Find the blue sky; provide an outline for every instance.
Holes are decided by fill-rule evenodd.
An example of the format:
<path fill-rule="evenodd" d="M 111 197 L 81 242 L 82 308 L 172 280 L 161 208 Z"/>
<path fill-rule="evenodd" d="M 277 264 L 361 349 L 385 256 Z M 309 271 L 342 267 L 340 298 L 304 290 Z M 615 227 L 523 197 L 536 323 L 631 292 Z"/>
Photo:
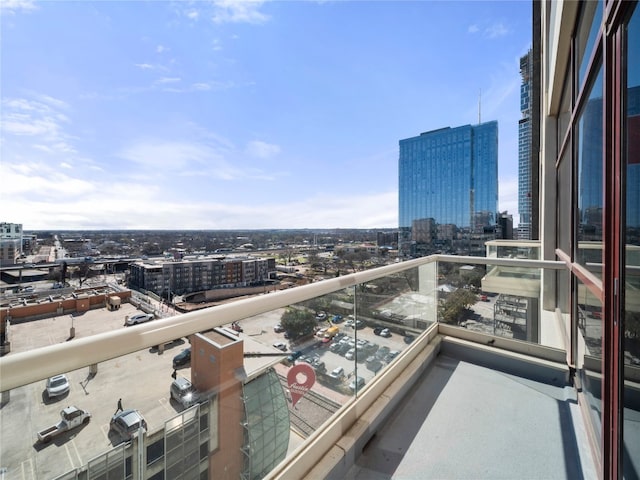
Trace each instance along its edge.
<path fill-rule="evenodd" d="M 82 2 L 3 0 L 1 15 L 1 102 L 0 220 L 22 224 L 27 229 L 223 229 L 302 228 L 396 228 L 398 224 L 398 141 L 435 128 L 478 123 L 478 96 L 482 92 L 482 121 L 499 120 L 500 209 L 517 215 L 517 124 L 519 117 L 519 59 L 531 45 L 531 3 L 527 1 L 471 2 L 295 1 L 148 1 Z"/>

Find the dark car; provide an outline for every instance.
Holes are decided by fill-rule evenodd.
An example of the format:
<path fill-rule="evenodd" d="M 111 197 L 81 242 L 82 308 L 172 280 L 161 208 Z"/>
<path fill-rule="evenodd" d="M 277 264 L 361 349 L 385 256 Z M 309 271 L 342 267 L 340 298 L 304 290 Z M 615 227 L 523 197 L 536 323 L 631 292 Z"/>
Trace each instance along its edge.
<path fill-rule="evenodd" d="M 302 356 L 302 352 L 300 351 L 295 351 L 291 353 L 287 358 L 288 361 L 291 362 L 295 361 L 297 359 Z"/>
<path fill-rule="evenodd" d="M 191 352 L 191 348 L 187 348 L 178 354 L 173 358 L 173 368 L 175 369 L 179 367 L 184 366 L 190 365 Z"/>

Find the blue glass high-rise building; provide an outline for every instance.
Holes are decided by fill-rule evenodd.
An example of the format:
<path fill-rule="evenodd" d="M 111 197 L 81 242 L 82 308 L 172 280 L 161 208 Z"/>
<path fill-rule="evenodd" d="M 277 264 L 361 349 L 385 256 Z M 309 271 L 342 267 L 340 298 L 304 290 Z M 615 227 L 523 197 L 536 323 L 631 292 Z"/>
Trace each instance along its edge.
<path fill-rule="evenodd" d="M 520 72 L 522 79 L 520 101 L 521 118 L 518 127 L 518 204 L 519 222 L 518 239 L 531 239 L 532 225 L 532 145 L 532 110 L 531 95 L 533 79 L 533 52 L 531 48 L 527 54 L 520 58 Z"/>
<path fill-rule="evenodd" d="M 421 256 L 440 250 L 471 254 L 482 254 L 487 236 L 494 237 L 498 206 L 498 125 L 496 120 L 473 126 L 467 125 L 453 128 L 449 127 L 427 132 L 415 137 L 399 140 L 399 247 L 401 256 Z"/>

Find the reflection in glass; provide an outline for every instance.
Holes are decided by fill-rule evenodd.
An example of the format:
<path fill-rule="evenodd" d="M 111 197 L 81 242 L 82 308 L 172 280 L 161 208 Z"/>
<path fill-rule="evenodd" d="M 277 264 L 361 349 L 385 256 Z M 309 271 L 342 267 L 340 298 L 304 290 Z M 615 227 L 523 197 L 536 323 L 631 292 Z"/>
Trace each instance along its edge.
<path fill-rule="evenodd" d="M 596 38 L 602 19 L 602 1 L 591 1 L 584 2 L 579 25 L 577 31 L 577 46 L 579 62 L 578 83 L 581 86 L 584 80 L 590 58 L 594 49 Z"/>
<path fill-rule="evenodd" d="M 598 297 L 593 294 L 582 282 L 576 278 L 575 294 L 579 337 L 578 342 L 578 358 L 577 365 L 584 392 L 589 404 L 590 418 L 595 431 L 599 433 L 601 426 L 601 386 L 602 332 L 602 305 Z"/>
<path fill-rule="evenodd" d="M 585 248 L 589 246 L 599 246 L 602 242 L 603 208 L 603 149 L 602 145 L 603 129 L 602 73 L 601 69 L 589 93 L 588 99 L 579 115 L 578 128 L 578 220 L 578 244 L 577 261 L 585 265 L 591 270 L 602 262 L 602 253 L 600 248 Z M 583 249 L 581 243 L 585 245 Z"/>
<path fill-rule="evenodd" d="M 624 309 L 623 313 L 624 323 L 624 391 L 623 429 L 624 439 L 623 469 L 625 478 L 638 478 L 640 470 L 640 448 L 638 422 L 640 415 L 640 398 L 638 386 L 640 379 L 640 63 L 636 60 L 640 58 L 640 11 L 637 7 L 627 29 L 628 60 L 627 71 L 626 120 L 626 134 L 623 140 L 626 144 L 626 213 L 623 235 L 625 251 Z"/>

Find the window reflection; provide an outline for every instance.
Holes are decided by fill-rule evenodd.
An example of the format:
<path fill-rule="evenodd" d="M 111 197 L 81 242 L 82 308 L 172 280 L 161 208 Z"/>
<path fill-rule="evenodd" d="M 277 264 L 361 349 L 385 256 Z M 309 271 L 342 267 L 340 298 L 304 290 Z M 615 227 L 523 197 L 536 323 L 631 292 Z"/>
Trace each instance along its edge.
<path fill-rule="evenodd" d="M 588 99 L 579 116 L 578 129 L 578 243 L 577 260 L 592 270 L 599 270 L 602 257 L 601 245 L 602 241 L 603 211 L 603 149 L 602 145 L 603 129 L 602 75 L 600 70 L 588 96 Z"/>
<path fill-rule="evenodd" d="M 640 398 L 638 394 L 637 383 L 640 376 L 640 63 L 628 60 L 627 73 L 626 120 L 626 135 L 624 139 L 626 143 L 626 208 L 624 238 L 626 246 L 625 253 L 624 314 L 624 394 L 623 426 L 624 438 L 623 467 L 625 478 L 637 478 L 640 470 L 640 446 L 634 433 L 634 429 L 640 409 Z M 640 59 L 640 13 L 637 7 L 627 29 L 628 59 Z"/>

